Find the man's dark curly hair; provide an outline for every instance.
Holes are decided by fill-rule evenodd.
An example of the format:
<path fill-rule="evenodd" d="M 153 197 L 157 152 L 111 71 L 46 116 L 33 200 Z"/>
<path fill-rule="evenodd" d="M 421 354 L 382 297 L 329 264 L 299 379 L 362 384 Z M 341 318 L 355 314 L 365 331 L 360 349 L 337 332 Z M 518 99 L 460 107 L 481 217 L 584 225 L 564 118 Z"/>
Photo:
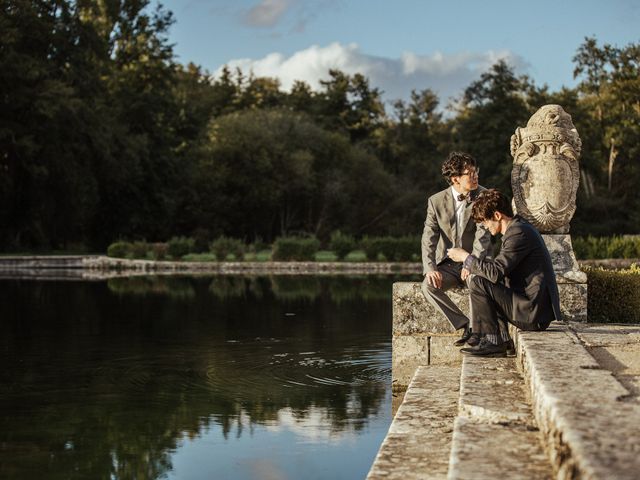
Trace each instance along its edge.
<path fill-rule="evenodd" d="M 488 189 L 481 192 L 473 204 L 472 211 L 472 217 L 475 223 L 481 223 L 482 221 L 492 219 L 496 211 L 497 211 L 509 217 L 513 217 L 513 211 L 510 203 L 506 196 L 496 189 Z"/>
<path fill-rule="evenodd" d="M 476 164 L 474 157 L 467 153 L 463 152 L 451 152 L 445 161 L 442 166 L 442 175 L 451 186 L 452 182 L 451 177 L 457 176 L 461 176 L 467 168 L 475 168 Z"/>

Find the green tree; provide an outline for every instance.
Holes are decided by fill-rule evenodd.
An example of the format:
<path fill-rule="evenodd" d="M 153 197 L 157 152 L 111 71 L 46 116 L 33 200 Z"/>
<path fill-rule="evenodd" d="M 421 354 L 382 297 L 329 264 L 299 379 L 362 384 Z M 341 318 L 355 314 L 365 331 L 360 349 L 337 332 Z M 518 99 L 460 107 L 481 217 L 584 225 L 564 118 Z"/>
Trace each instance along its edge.
<path fill-rule="evenodd" d="M 595 180 L 591 200 L 588 204 L 588 212 L 609 219 L 602 226 L 607 229 L 604 233 L 638 232 L 640 199 L 636 186 L 640 178 L 638 163 L 640 156 L 640 44 L 630 44 L 624 47 L 616 47 L 606 44 L 599 48 L 595 38 L 586 38 L 574 58 L 575 65 L 574 76 L 582 79 L 578 86 L 580 103 L 587 113 L 584 124 L 588 137 L 596 141 L 590 145 L 591 151 L 583 149 L 590 175 Z"/>
<path fill-rule="evenodd" d="M 526 95 L 530 88 L 530 80 L 526 77 L 516 77 L 511 67 L 501 59 L 466 89 L 460 103 L 456 108 L 457 116 L 451 120 L 452 148 L 469 152 L 475 156 L 481 168 L 480 184 L 498 188 L 506 192 L 511 192 L 510 179 L 512 160 L 509 149 L 510 139 L 516 127 L 525 124 L 532 112 L 526 101 Z"/>

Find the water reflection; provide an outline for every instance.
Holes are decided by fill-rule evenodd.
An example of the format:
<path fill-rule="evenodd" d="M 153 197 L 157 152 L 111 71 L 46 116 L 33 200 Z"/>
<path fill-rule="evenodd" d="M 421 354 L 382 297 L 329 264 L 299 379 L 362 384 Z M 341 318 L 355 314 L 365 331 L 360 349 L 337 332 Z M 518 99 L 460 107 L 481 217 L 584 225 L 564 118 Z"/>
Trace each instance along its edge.
<path fill-rule="evenodd" d="M 281 275 L 270 277 L 230 276 L 221 275 L 211 278 L 208 291 L 220 300 L 251 297 L 255 299 L 262 299 L 266 293 L 271 294 L 278 300 L 284 301 L 315 300 L 323 294 L 328 295 L 331 302 L 338 303 L 355 300 L 388 299 L 390 294 L 388 282 L 384 281 L 384 277 L 353 276 L 349 277 L 342 276 L 330 278 L 303 275 L 299 276 L 285 276 Z M 109 290 L 117 294 L 150 295 L 158 294 L 189 300 L 195 296 L 193 277 L 175 276 L 143 276 L 139 277 L 123 277 L 108 279 Z"/>
<path fill-rule="evenodd" d="M 246 475 L 232 467 L 248 454 L 238 443 L 230 450 L 232 439 L 251 446 L 282 443 L 277 467 L 294 479 L 296 472 L 306 472 L 314 461 L 303 445 L 307 443 L 325 445 L 336 443 L 345 454 L 330 473 L 325 464 L 317 478 L 339 478 L 349 471 L 340 462 L 353 464 L 353 449 L 365 457 L 358 475 L 363 478 L 389 422 L 391 277 L 330 278 L 306 277 L 136 277 L 89 283 L 2 281 L 0 292 L 0 358 L 4 367 L 0 372 L 0 478 L 158 478 L 172 474 L 182 478 L 206 478 L 208 457 L 216 458 L 215 472 L 237 478 L 252 478 L 251 468 Z M 181 475 L 175 469 L 191 451 L 213 441 L 217 452 L 225 452 L 226 458 L 217 458 L 212 451 L 197 457 Z M 344 439 L 358 438 L 363 445 L 369 428 L 378 435 L 366 455 L 359 447 L 345 448 Z M 264 459 L 259 453 L 247 460 L 259 465 Z M 297 451 L 310 460 L 301 463 Z M 339 454 L 328 450 L 326 456 Z"/>

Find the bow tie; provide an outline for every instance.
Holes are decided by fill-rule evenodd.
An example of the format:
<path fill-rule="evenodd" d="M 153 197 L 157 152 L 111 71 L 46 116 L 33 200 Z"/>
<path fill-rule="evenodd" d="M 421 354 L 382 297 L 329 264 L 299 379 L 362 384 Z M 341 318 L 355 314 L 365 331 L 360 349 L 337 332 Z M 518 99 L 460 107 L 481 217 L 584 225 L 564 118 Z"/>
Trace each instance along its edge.
<path fill-rule="evenodd" d="M 468 203 L 472 202 L 471 193 L 467 193 L 469 194 L 460 194 L 457 196 L 457 200 L 460 202 L 465 201 Z"/>

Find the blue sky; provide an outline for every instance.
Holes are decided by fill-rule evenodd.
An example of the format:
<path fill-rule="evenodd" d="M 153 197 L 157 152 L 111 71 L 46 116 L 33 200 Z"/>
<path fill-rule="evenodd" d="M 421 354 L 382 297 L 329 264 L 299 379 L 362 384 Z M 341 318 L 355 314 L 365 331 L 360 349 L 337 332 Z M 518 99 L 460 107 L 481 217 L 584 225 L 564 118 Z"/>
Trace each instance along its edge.
<path fill-rule="evenodd" d="M 499 59 L 506 59 L 519 74 L 527 74 L 539 85 L 547 84 L 552 90 L 574 85 L 572 57 L 586 36 L 595 36 L 599 42 L 620 46 L 640 42 L 640 0 L 540 0 L 536 1 L 470 0 L 398 0 L 394 1 L 372 0 L 164 0 L 163 5 L 174 13 L 176 22 L 171 28 L 170 39 L 181 63 L 194 62 L 215 74 L 223 65 L 238 66 L 246 72 L 252 70 L 256 75 L 278 77 L 286 90 L 295 79 L 305 80 L 316 88 L 320 79 L 326 78 L 328 68 L 339 68 L 348 73 L 360 72 L 368 76 L 373 86 L 383 89 L 385 99 L 406 98 L 412 89 L 430 88 L 438 93 L 444 106 L 450 97 L 454 97 Z"/>

